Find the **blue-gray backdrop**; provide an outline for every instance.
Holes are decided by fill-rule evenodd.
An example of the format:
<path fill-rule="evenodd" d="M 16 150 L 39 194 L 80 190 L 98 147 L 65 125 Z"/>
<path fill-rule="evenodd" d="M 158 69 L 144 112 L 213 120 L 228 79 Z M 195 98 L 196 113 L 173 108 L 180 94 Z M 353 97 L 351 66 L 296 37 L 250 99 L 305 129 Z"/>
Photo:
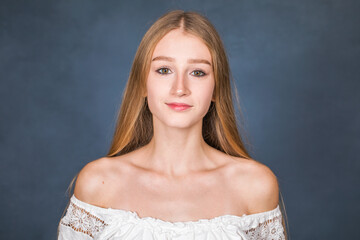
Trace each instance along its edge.
<path fill-rule="evenodd" d="M 287 212 L 291 239 L 353 239 L 357 236 L 360 211 L 360 165 L 358 152 L 360 148 L 360 82 L 360 30 L 360 0 L 313 0 L 291 1 L 287 0 L 209 1 L 99 1 L 1 0 L 0 5 L 0 97 L 1 104 L 0 127 L 1 160 L 0 164 L 1 208 L 0 239 L 55 239 L 57 224 L 67 202 L 65 192 L 71 179 L 85 164 L 106 154 L 112 137 L 116 114 L 134 55 L 144 33 L 157 18 L 169 10 L 178 9 L 198 11 L 208 17 L 218 30 L 225 44 L 245 117 L 246 128 L 253 146 L 253 158 L 269 166 L 278 177 Z"/>

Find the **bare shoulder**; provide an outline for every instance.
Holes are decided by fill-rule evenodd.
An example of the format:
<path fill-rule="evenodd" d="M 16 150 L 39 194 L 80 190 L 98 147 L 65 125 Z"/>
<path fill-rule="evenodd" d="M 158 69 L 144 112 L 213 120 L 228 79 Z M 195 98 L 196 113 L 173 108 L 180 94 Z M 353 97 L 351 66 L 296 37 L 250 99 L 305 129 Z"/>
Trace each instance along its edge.
<path fill-rule="evenodd" d="M 233 183 L 238 192 L 239 196 L 246 202 L 247 208 L 250 214 L 268 211 L 276 208 L 279 202 L 279 188 L 277 178 L 271 169 L 267 166 L 253 159 L 248 159 L 238 158 L 238 162 L 233 168 L 231 176 L 233 179 Z"/>
<path fill-rule="evenodd" d="M 74 193 L 75 197 L 82 201 L 92 204 L 96 204 L 99 200 L 99 196 L 103 196 L 105 191 L 104 184 L 106 182 L 108 182 L 108 179 L 111 178 L 111 172 L 114 171 L 113 165 L 114 164 L 111 158 L 103 157 L 92 161 L 88 163 L 82 168 L 77 177 L 75 185 Z"/>

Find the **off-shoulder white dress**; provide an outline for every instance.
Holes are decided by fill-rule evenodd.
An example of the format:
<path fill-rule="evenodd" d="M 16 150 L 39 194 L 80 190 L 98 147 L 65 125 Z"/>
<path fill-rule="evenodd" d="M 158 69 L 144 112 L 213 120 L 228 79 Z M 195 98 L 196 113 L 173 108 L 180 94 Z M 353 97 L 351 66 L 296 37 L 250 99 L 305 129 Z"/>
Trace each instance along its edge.
<path fill-rule="evenodd" d="M 209 219 L 201 219 L 196 221 L 176 222 L 172 222 L 150 217 L 145 217 L 141 218 L 136 212 L 125 210 L 99 207 L 81 201 L 72 195 L 69 206 L 65 215 L 61 220 L 59 224 L 58 240 L 78 240 L 99 239 L 103 240 L 107 239 L 116 240 L 167 240 L 171 239 L 178 240 L 222 240 L 269 239 L 275 240 L 284 239 L 284 230 L 282 224 L 282 217 L 279 205 L 274 209 L 269 211 L 253 214 L 240 216 L 232 215 L 224 215 Z"/>

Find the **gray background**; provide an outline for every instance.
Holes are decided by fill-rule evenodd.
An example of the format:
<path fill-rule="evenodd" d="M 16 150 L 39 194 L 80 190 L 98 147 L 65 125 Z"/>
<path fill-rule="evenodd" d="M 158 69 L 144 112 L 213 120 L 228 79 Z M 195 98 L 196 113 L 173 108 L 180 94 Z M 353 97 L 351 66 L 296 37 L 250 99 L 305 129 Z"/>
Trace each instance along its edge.
<path fill-rule="evenodd" d="M 0 5 L 0 141 L 1 160 L 0 165 L 1 205 L 0 239 L 55 239 L 57 224 L 67 202 L 66 189 L 72 178 L 85 164 L 106 154 L 112 137 L 115 118 L 134 55 L 143 35 L 155 20 L 170 9 L 196 10 L 207 16 L 220 33 L 226 47 L 234 78 L 237 84 L 247 129 L 252 145 L 253 158 L 269 166 L 278 177 L 286 207 L 292 239 L 353 239 L 358 235 L 360 166 L 358 152 L 360 148 L 359 125 L 360 120 L 359 103 L 360 1 L 303 0 L 299 1 L 280 0 L 256 1 L 97 1 L 1 0 Z"/>

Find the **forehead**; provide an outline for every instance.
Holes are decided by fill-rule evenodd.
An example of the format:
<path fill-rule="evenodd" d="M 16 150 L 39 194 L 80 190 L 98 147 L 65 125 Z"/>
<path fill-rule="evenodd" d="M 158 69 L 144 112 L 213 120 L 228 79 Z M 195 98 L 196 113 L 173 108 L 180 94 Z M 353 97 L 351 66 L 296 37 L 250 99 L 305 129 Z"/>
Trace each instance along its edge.
<path fill-rule="evenodd" d="M 188 33 L 186 33 L 182 30 L 178 29 L 175 29 L 166 34 L 157 44 L 154 50 L 153 54 L 153 58 L 159 56 L 168 56 L 177 59 L 200 58 L 205 59 L 211 62 L 211 54 L 208 48 L 203 41 L 203 40 L 198 37 Z"/>

